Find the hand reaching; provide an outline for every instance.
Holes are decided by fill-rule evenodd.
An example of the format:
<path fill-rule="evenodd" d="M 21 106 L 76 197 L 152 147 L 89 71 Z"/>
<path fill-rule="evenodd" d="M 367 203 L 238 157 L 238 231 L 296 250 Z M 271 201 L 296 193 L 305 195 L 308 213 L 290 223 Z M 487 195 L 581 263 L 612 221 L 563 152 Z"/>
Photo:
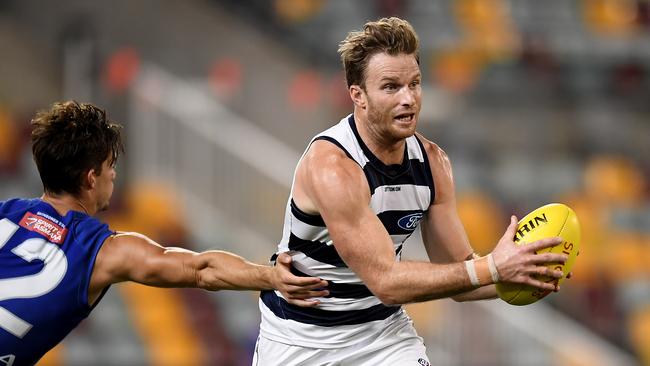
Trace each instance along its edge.
<path fill-rule="evenodd" d="M 561 243 L 562 239 L 557 237 L 547 238 L 523 245 L 518 245 L 513 241 L 517 228 L 517 217 L 511 216 L 511 222 L 504 235 L 499 241 L 492 254 L 499 276 L 501 282 L 525 284 L 545 290 L 556 291 L 557 289 L 555 283 L 548 283 L 541 281 L 533 276 L 546 276 L 554 278 L 561 278 L 563 275 L 562 271 L 552 269 L 545 265 L 552 263 L 559 263 L 564 264 L 568 258 L 566 254 L 546 253 L 537 254 L 537 251 L 554 246 Z"/>
<path fill-rule="evenodd" d="M 327 281 L 314 277 L 300 277 L 296 276 L 291 273 L 291 256 L 286 253 L 280 253 L 277 259 L 274 269 L 273 285 L 276 290 L 280 291 L 284 298 L 291 304 L 304 307 L 312 307 L 318 305 L 319 301 L 311 298 L 327 296 L 330 292 L 323 289 L 328 285 Z"/>

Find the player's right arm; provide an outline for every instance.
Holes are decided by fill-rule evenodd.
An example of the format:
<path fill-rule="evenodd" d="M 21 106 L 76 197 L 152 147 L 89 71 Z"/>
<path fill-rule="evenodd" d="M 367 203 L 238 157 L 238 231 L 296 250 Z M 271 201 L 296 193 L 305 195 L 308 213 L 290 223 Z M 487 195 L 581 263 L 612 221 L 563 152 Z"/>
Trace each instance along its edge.
<path fill-rule="evenodd" d="M 290 256 L 286 255 L 279 256 L 277 265 L 273 267 L 251 263 L 239 256 L 228 252 L 215 250 L 199 253 L 180 248 L 166 248 L 140 233 L 119 233 L 106 239 L 97 256 L 89 290 L 89 296 L 92 303 L 105 287 L 113 283 L 131 281 L 157 287 L 195 287 L 211 290 L 265 290 L 278 289 L 288 301 L 296 305 L 307 306 L 317 305 L 316 301 L 304 300 L 313 297 L 326 296 L 327 291 L 319 290 L 327 285 L 326 281 L 311 277 L 297 277 L 290 273 Z"/>
<path fill-rule="evenodd" d="M 414 261 L 396 262 L 392 240 L 380 221 L 370 207 L 370 195 L 369 188 L 362 169 L 336 146 L 324 141 L 315 141 L 298 167 L 293 195 L 296 204 L 306 213 L 319 213 L 323 218 L 337 251 L 346 264 L 355 272 L 371 291 L 376 296 L 385 304 L 390 305 L 422 301 L 451 296 L 474 289 L 463 262 L 444 264 Z M 538 260 L 549 261 L 562 261 L 557 258 L 542 254 Z M 557 244 L 557 238 L 546 240 L 545 245 Z"/>

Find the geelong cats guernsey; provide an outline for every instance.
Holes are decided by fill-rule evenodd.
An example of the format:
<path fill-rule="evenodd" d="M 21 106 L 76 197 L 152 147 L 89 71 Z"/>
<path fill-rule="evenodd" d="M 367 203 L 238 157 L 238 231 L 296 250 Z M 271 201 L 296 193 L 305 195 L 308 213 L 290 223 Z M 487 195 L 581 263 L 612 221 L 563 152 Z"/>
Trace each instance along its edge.
<path fill-rule="evenodd" d="M 58 343 L 89 314 L 93 307 L 88 302 L 88 287 L 96 256 L 106 238 L 113 234 L 106 225 L 92 217 L 80 212 L 70 211 L 64 216 L 59 215 L 53 207 L 39 199 L 13 199 L 0 203 L 0 365 L 30 365 L 36 363 L 47 351 Z"/>
<path fill-rule="evenodd" d="M 314 308 L 303 308 L 289 304 L 278 291 L 263 291 L 260 297 L 260 308 L 262 316 L 260 335 L 279 342 L 307 347 L 324 348 L 335 348 L 348 346 L 369 339 L 398 317 L 406 317 L 400 306 L 387 306 L 371 293 L 361 280 L 343 261 L 336 250 L 321 216 L 307 214 L 301 211 L 290 197 L 286 209 L 282 240 L 279 245 L 279 252 L 290 252 L 294 274 L 319 277 L 329 282 L 330 296 L 318 299 L 322 302 Z M 318 135 L 311 141 L 324 140 L 336 145 L 362 168 L 368 182 L 371 194 L 370 206 L 389 233 L 394 245 L 396 260 L 400 260 L 403 243 L 416 229 L 422 217 L 434 200 L 434 187 L 428 160 L 423 146 L 416 136 L 407 137 L 403 163 L 394 165 L 386 165 L 373 155 L 361 139 L 352 114 L 331 128 Z"/>

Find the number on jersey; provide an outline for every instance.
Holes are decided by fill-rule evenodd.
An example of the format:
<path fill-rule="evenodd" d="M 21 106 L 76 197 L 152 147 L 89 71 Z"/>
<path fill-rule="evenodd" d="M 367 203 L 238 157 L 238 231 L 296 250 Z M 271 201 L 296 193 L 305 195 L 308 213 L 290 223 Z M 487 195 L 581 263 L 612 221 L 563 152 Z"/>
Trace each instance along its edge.
<path fill-rule="evenodd" d="M 44 268 L 36 274 L 11 278 L 0 279 L 0 301 L 11 299 L 27 299 L 42 296 L 53 290 L 64 277 L 67 270 L 67 259 L 64 252 L 56 245 L 40 238 L 32 238 L 24 241 L 13 249 L 12 253 L 28 262 L 38 259 L 44 262 Z M 1 306 L 0 309 L 0 327 L 19 338 L 23 338 L 31 328 L 32 325 Z M 6 218 L 0 221 L 0 251 L 20 227 Z M 13 364 L 12 354 L 5 356 L 0 356 L 0 366 L 4 363 L 8 365 Z"/>

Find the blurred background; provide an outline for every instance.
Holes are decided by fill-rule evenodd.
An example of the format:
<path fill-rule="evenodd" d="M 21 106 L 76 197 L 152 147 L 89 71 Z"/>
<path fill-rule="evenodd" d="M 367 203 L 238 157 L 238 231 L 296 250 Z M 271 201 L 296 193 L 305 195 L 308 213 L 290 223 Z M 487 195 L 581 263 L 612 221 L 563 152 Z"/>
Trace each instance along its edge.
<path fill-rule="evenodd" d="M 572 277 L 561 290 L 536 304 L 518 308 L 499 301 L 463 304 L 445 300 L 407 306 L 424 339 L 433 365 L 650 365 L 650 23 L 649 0 L 211 0 L 162 1 L 1 0 L 0 13 L 0 200 L 15 196 L 37 197 L 42 190 L 29 147 L 29 120 L 36 111 L 64 98 L 95 103 L 124 125 L 128 152 L 119 162 L 117 187 L 110 210 L 102 217 L 116 230 L 138 230 L 163 243 L 197 250 L 222 249 L 233 251 L 259 263 L 266 263 L 281 235 L 283 214 L 295 165 L 310 138 L 352 111 L 336 49 L 348 31 L 360 29 L 366 21 L 392 15 L 408 19 L 420 34 L 424 100 L 418 130 L 448 151 L 455 170 L 459 211 L 474 248 L 484 254 L 490 251 L 507 226 L 509 214 L 522 215 L 548 202 L 563 202 L 575 209 L 582 225 L 582 249 Z M 256 293 L 213 293 L 197 290 L 162 290 L 127 284 L 114 286 L 90 317 L 41 362 L 46 365 L 249 365 L 259 326 Z M 416 234 L 405 248 L 405 257 L 426 258 Z"/>

